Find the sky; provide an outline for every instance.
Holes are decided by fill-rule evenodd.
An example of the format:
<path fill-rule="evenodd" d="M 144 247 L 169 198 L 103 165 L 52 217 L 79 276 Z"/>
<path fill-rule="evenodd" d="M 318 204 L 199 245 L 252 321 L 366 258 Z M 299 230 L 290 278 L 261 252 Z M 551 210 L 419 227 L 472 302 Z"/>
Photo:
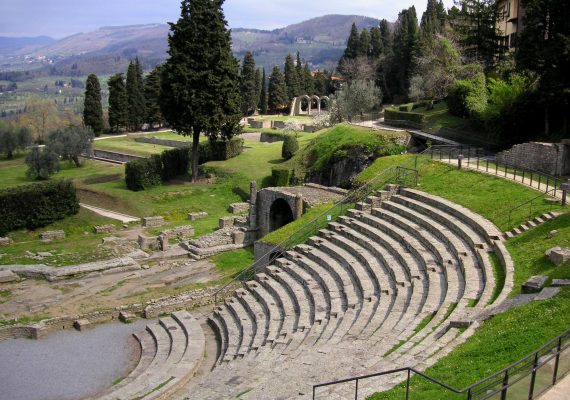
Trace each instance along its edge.
<path fill-rule="evenodd" d="M 179 17 L 180 0 L 0 0 L 0 36 L 50 36 L 57 39 L 77 33 L 91 31 L 103 26 L 113 26 L 173 22 Z M 270 0 L 226 0 L 224 6 L 225 15 L 231 28 L 275 29 L 327 14 L 340 14 L 361 15 L 394 21 L 401 9 L 415 5 L 419 19 L 426 6 L 427 0 Z M 453 0 L 443 0 L 447 8 L 453 6 Z"/>

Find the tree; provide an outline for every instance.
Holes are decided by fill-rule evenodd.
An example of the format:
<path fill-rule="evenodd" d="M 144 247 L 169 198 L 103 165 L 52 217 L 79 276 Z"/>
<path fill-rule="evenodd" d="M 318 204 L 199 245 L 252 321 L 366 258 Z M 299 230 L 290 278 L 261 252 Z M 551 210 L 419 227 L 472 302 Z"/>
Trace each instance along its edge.
<path fill-rule="evenodd" d="M 551 131 L 551 122 L 558 114 L 562 132 L 568 137 L 568 121 L 570 98 L 570 51 L 570 2 L 562 0 L 525 0 L 524 5 L 524 27 L 518 39 L 518 46 L 515 56 L 518 67 L 536 74 L 539 78 L 538 93 L 544 112 L 544 132 L 548 135 Z M 557 112 L 551 113 L 552 107 Z"/>
<path fill-rule="evenodd" d="M 311 95 L 315 94 L 315 90 L 314 79 L 313 77 L 310 69 L 308 63 L 306 63 L 302 71 L 302 75 L 303 90 L 305 94 L 310 95 Z"/>
<path fill-rule="evenodd" d="M 303 81 L 303 66 L 299 51 L 297 51 L 295 64 L 295 68 L 297 73 L 298 82 L 299 80 L 300 91 L 303 91 L 304 82 Z M 299 94 L 308 94 L 305 92 L 301 93 Z"/>
<path fill-rule="evenodd" d="M 239 91 L 239 65 L 231 51 L 231 40 L 226 21 L 222 10 L 223 0 L 214 1 L 206 0 L 183 0 L 181 4 L 181 15 L 178 21 L 170 24 L 168 59 L 165 64 L 161 82 L 161 109 L 163 115 L 177 133 L 184 135 L 192 135 L 192 181 L 198 180 L 199 150 L 200 133 L 206 134 L 212 141 L 221 136 L 226 139 L 240 133 L 241 107 L 242 101 Z"/>
<path fill-rule="evenodd" d="M 350 119 L 353 115 L 358 115 L 371 110 L 382 102 L 382 95 L 380 89 L 377 88 L 373 82 L 361 80 L 357 80 L 345 86 L 342 90 L 337 93 L 337 105 L 339 108 L 341 115 Z"/>
<path fill-rule="evenodd" d="M 145 116 L 145 105 L 144 90 L 141 65 L 137 57 L 135 61 L 131 61 L 127 70 L 126 87 L 128 110 L 128 118 L 129 128 L 133 131 L 139 130 L 144 122 Z"/>
<path fill-rule="evenodd" d="M 294 97 L 300 96 L 300 87 L 299 78 L 294 64 L 293 57 L 289 54 L 288 54 L 285 61 L 284 73 L 286 88 L 287 86 L 287 103 L 290 103 Z"/>
<path fill-rule="evenodd" d="M 2 123 L 0 126 L 0 153 L 5 154 L 7 159 L 12 159 L 14 151 L 18 148 L 18 140 L 17 135 L 14 129 L 10 126 L 6 124 Z"/>
<path fill-rule="evenodd" d="M 394 56 L 392 60 L 394 67 L 390 68 L 391 74 L 389 78 L 394 80 L 395 84 L 393 96 L 398 96 L 406 98 L 408 94 L 410 79 L 414 71 L 419 49 L 419 37 L 418 24 L 415 7 L 411 7 L 400 12 L 395 26 L 393 44 L 393 50 Z"/>
<path fill-rule="evenodd" d="M 81 165 L 80 155 L 91 153 L 91 148 L 94 135 L 90 128 L 84 128 L 77 126 L 70 126 L 66 128 L 57 130 L 51 133 L 48 138 L 48 147 L 61 157 L 62 159 L 71 161 L 78 167 L 82 166 Z"/>
<path fill-rule="evenodd" d="M 266 114 L 268 110 L 268 99 L 267 90 L 266 73 L 264 68 L 263 67 L 261 83 L 260 105 L 260 111 L 262 114 Z"/>
<path fill-rule="evenodd" d="M 157 124 L 162 125 L 163 121 L 163 117 L 160 108 L 160 91 L 162 67 L 161 65 L 157 65 L 144 79 L 144 91 L 146 115 L 145 120 L 151 125 Z"/>
<path fill-rule="evenodd" d="M 348 40 L 347 41 L 347 45 L 342 57 L 341 61 L 357 58 L 359 54 L 360 44 L 360 35 L 357 28 L 356 23 L 353 22 Z"/>
<path fill-rule="evenodd" d="M 38 143 L 43 143 L 47 133 L 61 125 L 61 115 L 56 106 L 52 101 L 40 99 L 35 97 L 26 101 L 25 107 L 25 111 L 17 120 L 18 125 L 28 127 L 32 130 L 32 134 L 36 139 Z"/>
<path fill-rule="evenodd" d="M 28 154 L 26 158 L 26 163 L 28 167 L 26 174 L 26 176 L 32 179 L 48 179 L 50 176 L 59 171 L 60 168 L 59 157 L 48 145 L 42 149 L 36 146 Z"/>
<path fill-rule="evenodd" d="M 109 97 L 109 106 L 108 113 L 109 123 L 111 130 L 117 132 L 122 128 L 128 127 L 128 105 L 125 81 L 122 73 L 118 73 L 110 77 L 108 81 Z"/>
<path fill-rule="evenodd" d="M 297 138 L 294 134 L 290 134 L 286 136 L 282 145 L 282 158 L 286 160 L 288 160 L 294 156 L 298 150 L 299 146 Z"/>
<path fill-rule="evenodd" d="M 242 107 L 242 111 L 243 115 L 249 115 L 254 114 L 257 106 L 258 98 L 255 77 L 255 61 L 252 53 L 248 51 L 244 57 L 240 77 L 240 91 L 243 102 Z"/>
<path fill-rule="evenodd" d="M 283 109 L 287 107 L 288 102 L 287 87 L 285 83 L 285 79 L 283 75 L 277 66 L 274 66 L 272 73 L 269 78 L 268 97 L 268 105 L 271 111 L 276 112 Z"/>
<path fill-rule="evenodd" d="M 95 74 L 92 74 L 87 77 L 86 85 L 83 116 L 83 121 L 85 126 L 89 127 L 98 135 L 102 132 L 104 127 L 103 114 L 101 100 L 101 90 L 99 80 Z"/>
<path fill-rule="evenodd" d="M 382 40 L 384 53 L 387 54 L 392 52 L 392 47 L 393 43 L 392 32 L 390 28 L 389 22 L 385 19 L 382 19 L 379 26 Z"/>
<path fill-rule="evenodd" d="M 358 57 L 368 58 L 370 51 L 371 38 L 370 33 L 367 29 L 363 29 L 360 35 L 360 37 L 358 45 Z"/>
<path fill-rule="evenodd" d="M 472 62 L 479 62 L 483 64 L 486 72 L 493 70 L 497 61 L 501 59 L 505 51 L 502 41 L 502 36 L 497 27 L 497 22 L 500 16 L 499 7 L 499 3 L 495 0 L 457 0 L 456 4 L 460 7 L 453 12 L 454 17 L 450 21 L 455 31 L 459 33 L 464 55 Z M 525 21 L 525 29 L 528 24 Z"/>
<path fill-rule="evenodd" d="M 442 34 L 444 32 L 446 17 L 445 7 L 442 0 L 428 0 L 426 11 L 422 15 L 420 27 L 421 31 L 422 39 L 427 40 L 434 37 L 438 34 Z"/>
<path fill-rule="evenodd" d="M 373 60 L 378 60 L 384 52 L 384 49 L 380 27 L 373 27 L 370 32 L 370 47 L 368 57 Z"/>
<path fill-rule="evenodd" d="M 261 99 L 262 82 L 261 69 L 257 68 L 255 72 L 255 96 L 256 104 L 255 108 L 256 110 L 259 108 Z"/>

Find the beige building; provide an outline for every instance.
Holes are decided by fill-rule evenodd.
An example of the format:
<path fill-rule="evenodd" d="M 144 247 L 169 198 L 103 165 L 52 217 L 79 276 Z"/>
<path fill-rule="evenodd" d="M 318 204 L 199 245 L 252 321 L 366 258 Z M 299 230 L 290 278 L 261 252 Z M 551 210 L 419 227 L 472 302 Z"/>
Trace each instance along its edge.
<path fill-rule="evenodd" d="M 497 26 L 503 36 L 502 43 L 509 51 L 515 50 L 517 43 L 517 33 L 522 30 L 522 18 L 524 14 L 523 9 L 521 4 L 521 0 L 498 0 L 498 5 L 500 13 L 499 19 L 497 23 Z"/>

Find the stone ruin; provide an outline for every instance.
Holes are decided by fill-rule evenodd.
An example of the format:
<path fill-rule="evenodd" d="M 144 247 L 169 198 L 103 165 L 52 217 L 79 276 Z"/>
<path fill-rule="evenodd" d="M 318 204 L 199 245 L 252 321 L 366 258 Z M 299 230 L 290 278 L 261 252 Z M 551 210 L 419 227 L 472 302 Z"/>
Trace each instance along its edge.
<path fill-rule="evenodd" d="M 62 230 L 58 230 L 54 231 L 47 231 L 40 234 L 40 240 L 46 242 L 52 241 L 53 240 L 57 240 L 64 239 L 65 237 L 65 232 Z"/>

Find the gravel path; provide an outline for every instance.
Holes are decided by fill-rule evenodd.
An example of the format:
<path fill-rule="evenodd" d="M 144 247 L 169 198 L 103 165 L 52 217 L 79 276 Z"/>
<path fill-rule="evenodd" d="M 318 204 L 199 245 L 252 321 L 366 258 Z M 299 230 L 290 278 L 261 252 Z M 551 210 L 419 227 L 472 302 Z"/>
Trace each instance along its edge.
<path fill-rule="evenodd" d="M 102 216 L 121 221 L 122 223 L 139 222 L 140 218 L 124 214 L 119 213 L 109 210 L 104 209 L 97 207 L 80 203 L 80 206 L 85 208 Z"/>
<path fill-rule="evenodd" d="M 132 337 L 132 333 L 143 330 L 148 321 L 144 320 L 128 325 L 118 323 L 102 325 L 86 332 L 79 332 L 72 330 L 57 332 L 45 339 L 37 340 L 21 339 L 0 341 L 0 399 L 21 400 L 67 400 L 83 398 L 96 393 L 112 385 L 114 381 L 127 375 L 134 367 L 140 352 L 136 340 Z"/>

